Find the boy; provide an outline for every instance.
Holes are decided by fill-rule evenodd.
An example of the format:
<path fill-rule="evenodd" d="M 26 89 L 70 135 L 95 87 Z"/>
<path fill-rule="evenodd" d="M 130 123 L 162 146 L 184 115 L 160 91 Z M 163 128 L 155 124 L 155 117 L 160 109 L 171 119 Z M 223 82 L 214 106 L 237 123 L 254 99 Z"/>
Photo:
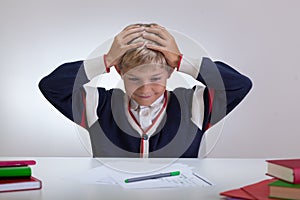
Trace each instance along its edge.
<path fill-rule="evenodd" d="M 224 117 L 237 106 L 250 90 L 252 85 L 250 80 L 222 62 L 213 62 L 208 58 L 190 59 L 181 54 L 174 38 L 165 28 L 155 24 L 135 24 L 127 27 L 116 36 L 108 53 L 95 59 L 63 64 L 41 80 L 39 86 L 42 93 L 58 110 L 71 120 L 87 129 L 89 133 L 94 157 L 193 157 L 197 157 L 202 137 L 205 131 Z M 109 72 L 113 65 L 122 78 L 125 86 L 125 93 L 120 89 L 105 90 L 104 88 L 94 88 L 85 84 L 104 71 Z M 191 89 L 177 88 L 172 91 L 166 91 L 166 82 L 175 69 L 188 74 L 206 86 L 195 86 Z"/>

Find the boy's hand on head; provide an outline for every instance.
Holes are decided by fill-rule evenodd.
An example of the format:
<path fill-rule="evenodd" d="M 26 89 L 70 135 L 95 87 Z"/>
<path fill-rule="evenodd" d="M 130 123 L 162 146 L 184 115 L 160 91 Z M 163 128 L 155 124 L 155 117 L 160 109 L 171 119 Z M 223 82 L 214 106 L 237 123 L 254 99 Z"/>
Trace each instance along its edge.
<path fill-rule="evenodd" d="M 181 54 L 174 38 L 164 27 L 157 25 L 151 25 L 151 27 L 145 27 L 145 32 L 143 33 L 143 37 L 150 40 L 154 41 L 161 45 L 162 46 L 160 46 L 153 44 L 146 44 L 146 47 L 153 50 L 160 51 L 165 57 L 168 63 L 171 67 L 176 68 L 180 59 Z"/>
<path fill-rule="evenodd" d="M 144 31 L 144 27 L 142 27 L 138 25 L 134 25 L 128 27 L 123 30 L 117 35 L 116 35 L 108 53 L 106 55 L 106 64 L 108 68 L 118 65 L 122 56 L 129 50 L 137 48 L 145 44 L 141 42 L 130 44 L 127 43 L 143 34 L 141 33 Z"/>

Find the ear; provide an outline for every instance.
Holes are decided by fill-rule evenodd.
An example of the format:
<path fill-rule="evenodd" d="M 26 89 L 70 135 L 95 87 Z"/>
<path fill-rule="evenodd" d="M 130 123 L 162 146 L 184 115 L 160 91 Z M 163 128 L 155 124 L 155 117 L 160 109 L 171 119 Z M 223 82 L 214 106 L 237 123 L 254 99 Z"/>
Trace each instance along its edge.
<path fill-rule="evenodd" d="M 168 71 L 168 80 L 172 74 L 175 70 L 174 68 L 170 69 Z"/>

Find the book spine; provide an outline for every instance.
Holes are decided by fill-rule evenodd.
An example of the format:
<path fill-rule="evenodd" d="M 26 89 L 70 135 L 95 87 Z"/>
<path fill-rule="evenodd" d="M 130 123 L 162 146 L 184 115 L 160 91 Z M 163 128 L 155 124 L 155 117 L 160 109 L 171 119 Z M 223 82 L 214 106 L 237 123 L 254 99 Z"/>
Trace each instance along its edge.
<path fill-rule="evenodd" d="M 35 165 L 36 163 L 36 161 L 34 160 L 10 160 L 8 161 L 0 161 L 0 167 L 13 167 L 22 166 Z"/>
<path fill-rule="evenodd" d="M 293 171 L 294 175 L 293 173 L 294 177 L 294 183 L 296 184 L 300 184 L 300 168 L 295 168 Z"/>
<path fill-rule="evenodd" d="M 0 178 L 2 178 L 7 177 L 5 178 L 12 177 L 27 177 L 31 176 L 31 168 L 27 166 L 23 166 L 25 167 L 0 167 Z"/>

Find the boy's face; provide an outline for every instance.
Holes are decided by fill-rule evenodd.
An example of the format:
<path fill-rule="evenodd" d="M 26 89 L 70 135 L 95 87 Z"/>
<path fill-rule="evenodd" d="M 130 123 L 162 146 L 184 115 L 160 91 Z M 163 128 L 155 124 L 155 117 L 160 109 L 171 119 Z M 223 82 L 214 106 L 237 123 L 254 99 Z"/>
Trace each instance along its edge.
<path fill-rule="evenodd" d="M 125 90 L 129 97 L 136 101 L 140 105 L 145 106 L 149 106 L 162 95 L 163 95 L 166 89 L 166 82 L 170 75 L 166 68 L 160 65 L 148 64 L 146 65 L 142 65 L 129 69 L 122 71 L 122 77 L 124 81 Z"/>

